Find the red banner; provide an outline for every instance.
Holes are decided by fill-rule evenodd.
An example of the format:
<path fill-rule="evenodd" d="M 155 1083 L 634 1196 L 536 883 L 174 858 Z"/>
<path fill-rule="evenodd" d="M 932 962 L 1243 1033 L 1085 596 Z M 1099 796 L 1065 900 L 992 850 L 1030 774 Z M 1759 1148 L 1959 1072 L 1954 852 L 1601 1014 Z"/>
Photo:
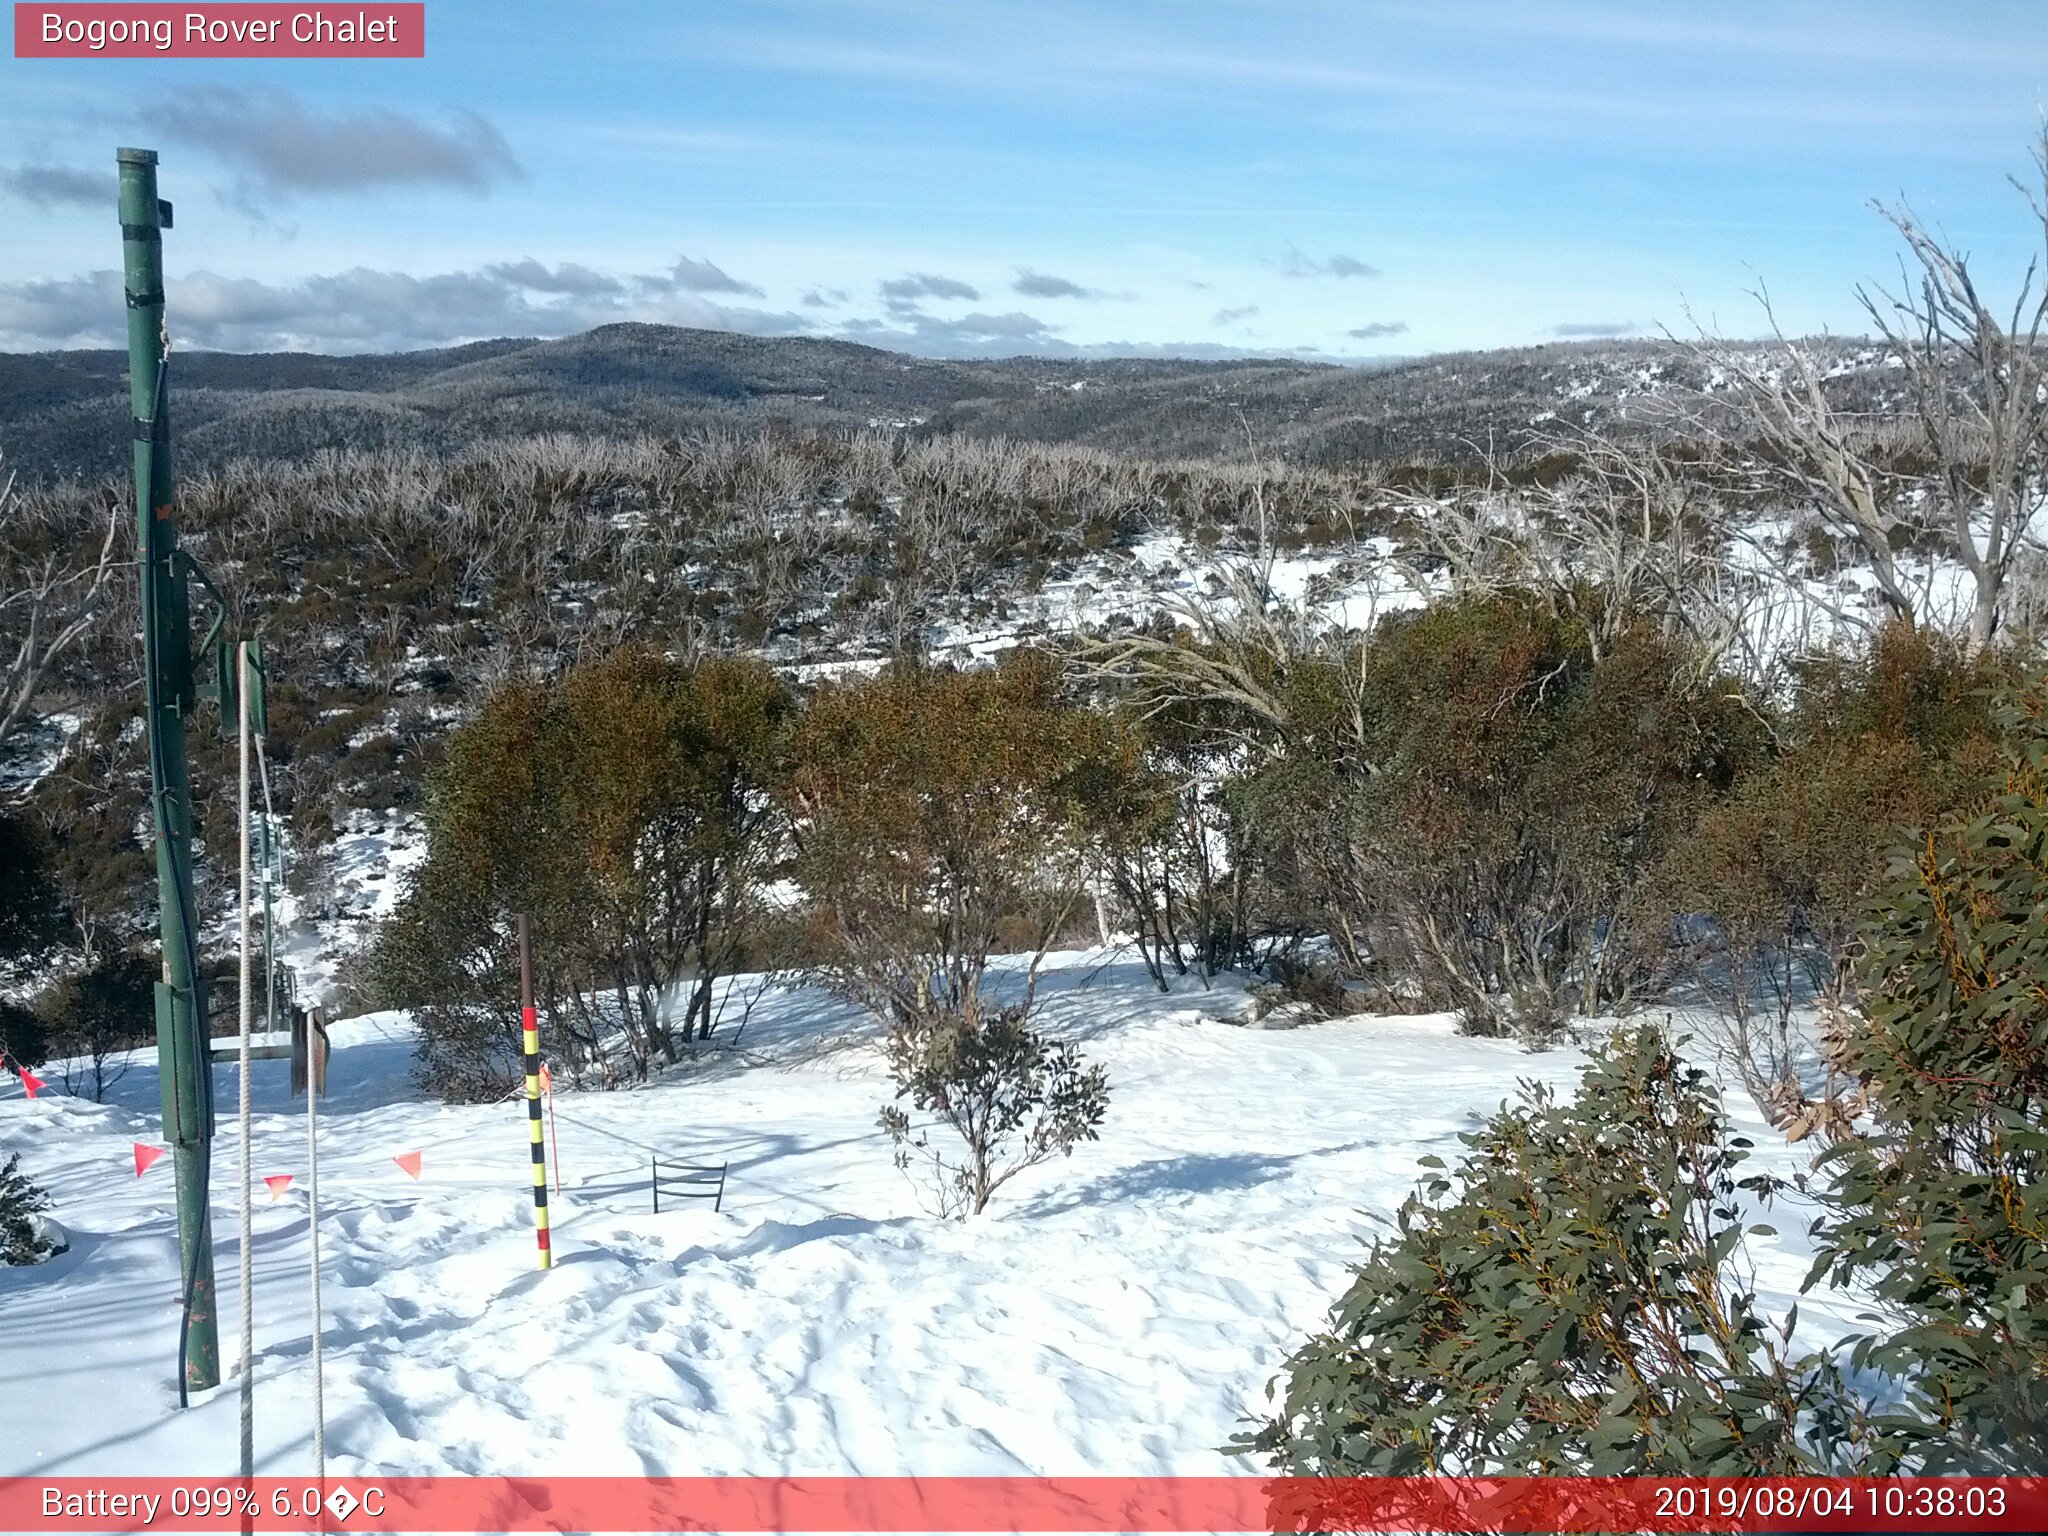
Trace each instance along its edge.
<path fill-rule="evenodd" d="M 1028 1477 L 382 1478 L 364 1476 L 326 1479 L 0 1478 L 0 1530 L 12 1532 L 308 1530 L 334 1532 L 720 1531 L 725 1532 L 1528 1532 L 2040 1532 L 2048 1529 L 2048 1478 L 1759 1479 L 1508 1478 L 1263 1479 L 1256 1477 Z"/>
<path fill-rule="evenodd" d="M 352 4 L 201 3 L 197 5 L 80 3 L 14 4 L 14 53 L 17 58 L 424 58 L 424 3 L 361 3 Z"/>

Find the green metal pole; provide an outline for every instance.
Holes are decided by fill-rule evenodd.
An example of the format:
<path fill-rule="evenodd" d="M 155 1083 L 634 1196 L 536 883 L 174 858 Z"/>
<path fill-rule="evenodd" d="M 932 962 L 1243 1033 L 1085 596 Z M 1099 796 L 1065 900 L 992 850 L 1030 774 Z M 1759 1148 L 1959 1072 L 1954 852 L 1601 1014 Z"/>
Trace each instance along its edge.
<path fill-rule="evenodd" d="M 165 1136 L 174 1152 L 182 1282 L 181 1392 L 213 1388 L 220 1380 L 209 1197 L 210 1149 L 214 1120 L 210 1047 L 197 965 L 191 838 L 192 820 L 186 744 L 187 719 L 196 702 L 186 575 L 177 548 L 163 371 L 168 348 L 165 324 L 160 231 L 170 223 L 170 206 L 157 199 L 155 151 L 126 148 L 117 150 L 134 425 L 134 460 L 146 705 L 163 948 L 163 978 L 157 985 L 156 1013 Z"/>

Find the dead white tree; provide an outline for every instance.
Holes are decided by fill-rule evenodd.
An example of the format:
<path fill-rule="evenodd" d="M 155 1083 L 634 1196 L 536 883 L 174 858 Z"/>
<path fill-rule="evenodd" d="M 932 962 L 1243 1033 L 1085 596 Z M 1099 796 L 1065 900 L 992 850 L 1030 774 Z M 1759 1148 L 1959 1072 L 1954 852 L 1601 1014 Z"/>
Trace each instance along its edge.
<path fill-rule="evenodd" d="M 1590 431 L 1535 437 L 1524 451 L 1526 459 L 1568 461 L 1572 470 L 1556 479 L 1517 478 L 1490 449 L 1482 451 L 1488 472 L 1481 485 L 1439 496 L 1410 491 L 1391 493 L 1410 531 L 1411 551 L 1397 563 L 1425 603 L 1452 597 L 1523 593 L 1584 624 L 1596 660 L 1628 626 L 1650 621 L 1670 637 L 1686 639 L 1690 664 L 1702 680 L 1733 654 L 1741 661 L 1765 587 L 1730 559 L 1735 522 L 1712 486 L 1653 440 L 1617 443 Z"/>
<path fill-rule="evenodd" d="M 111 510 L 106 533 L 94 564 L 74 571 L 53 551 L 15 576 L 15 589 L 0 598 L 0 701 L 0 745 L 22 723 L 61 658 L 84 638 L 94 621 L 109 590 L 120 518 L 118 505 Z M 23 513 L 12 473 L 0 465 L 0 534 L 12 534 Z"/>
<path fill-rule="evenodd" d="M 1863 287 L 1857 293 L 1903 386 L 1903 398 L 1881 416 L 1849 409 L 1829 393 L 1829 369 L 1812 345 L 1786 339 L 1762 291 L 1758 292 L 1775 337 L 1768 355 L 1709 337 L 1693 347 L 1703 362 L 1734 383 L 1737 420 L 1780 484 L 1832 534 L 1850 542 L 1871 574 L 1882 609 L 1907 623 L 1940 622 L 1929 606 L 1933 584 L 1903 574 L 1898 556 L 1911 547 L 1931 548 L 1959 563 L 1971 581 L 1966 633 L 1980 647 L 1992 641 L 2004 617 L 2008 580 L 2024 554 L 2040 547 L 2033 533 L 2048 465 L 2048 378 L 2040 347 L 2048 306 L 2042 254 L 2048 251 L 2048 128 L 2035 150 L 2036 188 L 2015 181 L 2039 228 L 2043 249 L 2031 259 L 2009 308 L 1995 310 L 1980 289 L 1968 254 L 1927 226 L 1903 203 L 1874 205 L 1905 241 L 1897 288 Z M 1914 452 L 1902 463 L 1893 426 L 1904 425 Z"/>
<path fill-rule="evenodd" d="M 1311 602 L 1291 603 L 1275 590 L 1278 551 L 1272 533 L 1268 487 L 1286 472 L 1261 456 L 1250 426 L 1240 418 L 1252 459 L 1246 490 L 1254 540 L 1249 550 L 1222 553 L 1208 566 L 1204 593 L 1172 592 L 1159 602 L 1165 627 L 1077 638 L 1072 664 L 1082 681 L 1128 698 L 1144 717 L 1178 705 L 1200 704 L 1226 711 L 1220 731 L 1261 752 L 1297 733 L 1295 709 L 1286 696 L 1289 677 L 1306 665 L 1328 665 L 1343 699 L 1338 749 L 1365 771 L 1364 644 Z"/>
<path fill-rule="evenodd" d="M 2009 312 L 1995 314 L 1979 291 L 1966 255 L 1927 229 L 1904 204 L 1881 209 L 1903 238 L 1918 269 L 1896 292 L 1868 289 L 1859 295 L 1905 375 L 1912 403 L 1912 419 L 1933 469 L 1926 477 L 1926 522 L 1941 530 L 1972 578 L 1974 593 L 1968 632 L 1974 646 L 1989 644 L 2002 620 L 2006 582 L 2030 539 L 2043 494 L 2044 450 L 2048 450 L 2048 386 L 2039 345 L 2048 314 L 2048 283 L 2039 284 L 2041 254 L 2032 259 Z M 2042 188 L 2034 192 L 2019 183 L 2048 249 L 2048 132 L 2034 154 Z"/>
<path fill-rule="evenodd" d="M 1829 398 L 1825 367 L 1810 345 L 1785 337 L 1765 289 L 1757 292 L 1771 326 L 1773 342 L 1767 359 L 1748 347 L 1708 337 L 1694 348 L 1710 369 L 1734 385 L 1733 399 L 1740 424 L 1734 431 L 1750 441 L 1736 446 L 1702 415 L 1698 424 L 1702 438 L 1762 455 L 1777 490 L 1793 506 L 1813 517 L 1832 535 L 1852 544 L 1871 574 L 1882 609 L 1910 625 L 1920 617 L 1914 595 L 1898 568 L 1897 553 L 1913 541 L 1914 528 L 1900 507 L 1908 505 L 1899 477 L 1876 464 L 1868 451 L 1868 422 Z"/>

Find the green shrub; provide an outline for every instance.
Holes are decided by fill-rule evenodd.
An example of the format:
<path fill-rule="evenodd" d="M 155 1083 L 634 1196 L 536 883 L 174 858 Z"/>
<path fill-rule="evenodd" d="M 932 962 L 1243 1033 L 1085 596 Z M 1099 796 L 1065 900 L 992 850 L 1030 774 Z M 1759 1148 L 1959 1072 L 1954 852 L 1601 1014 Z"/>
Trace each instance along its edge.
<path fill-rule="evenodd" d="M 49 1208 L 49 1201 L 43 1191 L 18 1171 L 19 1155 L 10 1155 L 0 1169 L 0 1265 L 25 1265 L 37 1263 L 52 1251 L 52 1245 L 38 1231 L 32 1218 Z"/>
<path fill-rule="evenodd" d="M 1878 1302 L 1886 1332 L 1788 1362 L 1767 1325 L 1730 1262 L 1742 1240 L 1740 1190 L 1767 1196 L 1770 1181 L 1735 1177 L 1748 1145 L 1729 1136 L 1706 1080 L 1648 1031 L 1616 1037 L 1597 1055 L 1576 1098 L 1561 1107 L 1535 1087 L 1475 1136 L 1454 1178 L 1438 1173 L 1401 1212 L 1399 1237 L 1375 1246 L 1331 1322 L 1290 1360 L 1283 1411 L 1239 1444 L 1292 1474 L 1495 1473 L 2036 1473 L 2048 1462 L 2048 921 L 2048 692 L 2037 685 L 1995 712 L 2011 752 L 2002 788 L 1902 853 L 1860 932 L 1864 1010 L 1829 1048 L 1874 1120 L 1867 1135 L 1844 1119 L 1820 1167 L 1830 1175 L 1808 1287 L 1824 1278 Z M 1857 1372 L 1889 1379 L 1882 1403 L 1848 1390 L 1843 1356 Z"/>
<path fill-rule="evenodd" d="M 1594 1054 L 1577 1095 L 1561 1105 L 1539 1084 L 1464 1140 L 1470 1150 L 1454 1172 L 1434 1172 L 1399 1212 L 1397 1237 L 1374 1245 L 1324 1331 L 1290 1358 L 1279 1414 L 1237 1444 L 1291 1475 L 1781 1474 L 1810 1468 L 1794 1433 L 1814 1391 L 1783 1358 L 1752 1297 L 1731 1280 L 1727 1262 L 1743 1239 L 1743 1195 L 1769 1193 L 1767 1178 L 1737 1178 L 1747 1143 L 1729 1139 L 1713 1089 L 1654 1030 L 1618 1033 Z"/>
<path fill-rule="evenodd" d="M 1619 1005 L 1661 976 L 1671 919 L 1653 879 L 1666 850 L 1678 844 L 1700 805 L 1758 750 L 1760 730 L 1730 687 L 1699 680 L 1700 666 L 1684 645 L 1645 625 L 1625 626 L 1603 643 L 1581 622 L 1531 597 L 1493 596 L 1452 601 L 1383 621 L 1359 654 L 1295 667 L 1283 685 L 1293 731 L 1282 752 L 1235 791 L 1271 873 L 1303 884 L 1345 958 L 1384 972 L 1418 1004 L 1459 1010 L 1469 1031 L 1542 1040 L 1571 1015 Z"/>
<path fill-rule="evenodd" d="M 1897 862 L 1891 882 L 1873 907 L 1859 968 L 1868 1001 L 1841 1054 L 1875 1120 L 1872 1135 L 1845 1138 L 1830 1150 L 1832 1219 L 1822 1226 L 1814 1275 L 1867 1289 L 1885 1308 L 1888 1333 L 1859 1341 L 1856 1357 L 1905 1379 L 1910 1393 L 1906 1407 L 1881 1422 L 1887 1459 L 1918 1456 L 1931 1471 L 2036 1473 L 2048 1466 L 2048 697 L 2038 685 L 1998 711 L 2013 750 L 2002 793 L 1942 826 Z"/>
<path fill-rule="evenodd" d="M 0 975 L 47 953 L 56 944 L 60 914 L 56 884 L 51 870 L 49 840 L 40 827 L 21 812 L 0 810 Z"/>
<path fill-rule="evenodd" d="M 49 1029 L 47 1021 L 32 1008 L 0 998 L 0 1071 L 12 1069 L 32 1069 L 48 1059 Z"/>
<path fill-rule="evenodd" d="M 1690 836 L 1667 852 L 1665 881 L 1672 907 L 1712 917 L 1712 935 L 1692 956 L 1694 974 L 1716 1007 L 1715 1033 L 1770 1122 L 1797 1137 L 1835 1122 L 1825 1101 L 1808 1104 L 1801 1082 L 1792 1013 L 1811 995 L 1838 1011 L 1855 1004 L 1852 963 L 1861 944 L 1865 905 L 1880 886 L 1900 832 L 1928 826 L 1959 803 L 1997 762 L 1996 729 L 1991 707 L 1998 661 L 1940 637 L 1893 625 L 1867 647 L 1825 653 L 1801 664 L 1795 700 L 1780 724 L 1778 751 L 1702 812 Z"/>
<path fill-rule="evenodd" d="M 900 1100 L 934 1116 L 959 1136 L 960 1152 L 933 1146 L 926 1132 L 914 1127 L 898 1103 L 884 1107 L 879 1121 L 896 1148 L 896 1165 L 906 1171 L 922 1160 L 937 1213 L 950 1218 L 982 1213 L 995 1191 L 1023 1170 L 1070 1153 L 1081 1141 L 1094 1140 L 1107 1108 L 1108 1081 L 1102 1066 L 1083 1067 L 1078 1049 L 1070 1042 L 1053 1042 L 1028 1026 L 1022 1009 L 1008 1008 L 971 1022 L 957 1018 L 935 1020 L 925 1028 L 892 1030 L 885 1051 Z"/>

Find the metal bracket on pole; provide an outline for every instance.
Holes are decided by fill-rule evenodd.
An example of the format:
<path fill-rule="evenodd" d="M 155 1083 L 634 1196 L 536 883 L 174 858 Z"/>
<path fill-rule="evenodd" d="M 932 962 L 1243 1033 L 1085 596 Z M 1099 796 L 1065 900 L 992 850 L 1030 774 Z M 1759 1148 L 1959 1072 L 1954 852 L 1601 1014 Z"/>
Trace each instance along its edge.
<path fill-rule="evenodd" d="M 213 600 L 214 610 L 208 629 L 196 648 L 200 654 L 212 653 L 213 681 L 207 684 L 194 686 L 189 690 L 194 699 L 211 701 L 218 705 L 221 732 L 224 739 L 234 734 L 238 717 L 236 644 L 224 634 L 232 610 L 227 598 L 212 581 L 201 564 L 184 549 L 177 550 L 178 570 L 190 581 L 196 581 Z M 258 735 L 264 734 L 263 725 L 251 718 Z"/>
<path fill-rule="evenodd" d="M 247 643 L 247 669 L 248 707 L 252 733 L 259 738 L 267 738 L 267 688 L 261 638 L 251 638 Z"/>

